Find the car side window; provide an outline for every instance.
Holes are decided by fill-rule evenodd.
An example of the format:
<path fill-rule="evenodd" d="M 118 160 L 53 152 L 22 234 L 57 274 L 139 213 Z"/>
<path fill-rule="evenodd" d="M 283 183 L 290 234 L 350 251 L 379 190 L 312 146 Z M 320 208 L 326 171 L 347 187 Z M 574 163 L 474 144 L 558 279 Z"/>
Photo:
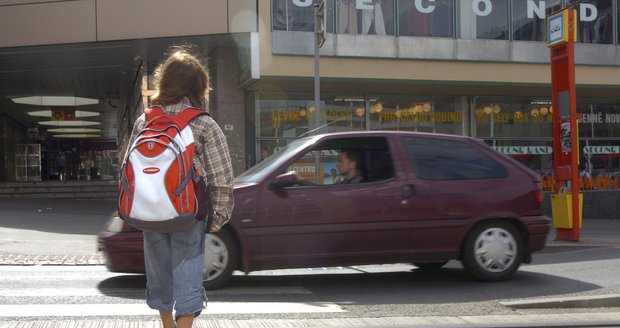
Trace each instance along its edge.
<path fill-rule="evenodd" d="M 405 137 L 404 142 L 418 178 L 429 180 L 452 180 L 475 179 L 488 179 L 505 177 L 507 173 L 506 169 L 499 163 L 487 155 L 468 143 L 456 140 L 448 140 L 435 138 L 417 137 Z"/>
<path fill-rule="evenodd" d="M 288 166 L 287 170 L 296 172 L 298 178 L 302 181 L 301 185 L 329 185 L 351 183 L 363 183 L 380 181 L 394 177 L 394 172 L 391 155 L 386 138 L 374 137 L 370 138 L 348 138 L 327 140 L 313 149 L 302 154 L 295 162 Z M 353 169 L 347 165 L 350 161 L 356 162 Z"/>
<path fill-rule="evenodd" d="M 288 171 L 292 171 L 296 172 L 299 179 L 308 184 L 317 185 L 328 185 L 338 183 L 340 180 L 336 163 L 339 152 L 334 149 L 323 149 L 321 150 L 312 150 L 305 153 L 292 164 L 288 167 Z"/>

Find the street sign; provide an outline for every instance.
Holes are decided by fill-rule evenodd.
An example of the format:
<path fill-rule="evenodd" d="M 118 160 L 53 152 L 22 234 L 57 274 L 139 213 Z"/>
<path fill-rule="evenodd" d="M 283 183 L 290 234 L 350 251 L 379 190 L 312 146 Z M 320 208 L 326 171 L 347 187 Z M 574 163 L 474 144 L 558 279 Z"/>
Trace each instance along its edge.
<path fill-rule="evenodd" d="M 569 29 L 569 11 L 573 11 L 576 18 L 576 9 L 568 8 L 563 10 L 556 13 L 550 15 L 547 19 L 547 33 L 548 47 L 552 47 L 569 42 L 569 32 L 571 29 Z M 577 40 L 577 28 L 572 29 L 574 35 L 573 36 L 573 41 Z"/>

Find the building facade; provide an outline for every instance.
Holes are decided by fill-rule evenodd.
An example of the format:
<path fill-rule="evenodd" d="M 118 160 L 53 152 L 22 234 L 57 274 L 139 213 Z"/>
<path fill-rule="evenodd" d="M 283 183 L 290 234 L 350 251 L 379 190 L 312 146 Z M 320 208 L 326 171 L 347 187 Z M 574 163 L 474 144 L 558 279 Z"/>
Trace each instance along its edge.
<path fill-rule="evenodd" d="M 320 51 L 320 104 L 314 104 L 314 8 L 312 0 L 228 1 L 209 2 L 192 0 L 170 2 L 104 0 L 55 1 L 13 0 L 0 4 L 0 56 L 9 59 L 0 64 L 0 151 L 0 182 L 24 178 L 17 167 L 29 153 L 28 145 L 41 145 L 40 179 L 56 179 L 56 160 L 60 154 L 71 156 L 69 177 L 79 179 L 82 168 L 86 177 L 114 179 L 119 157 L 133 120 L 148 102 L 150 75 L 168 45 L 181 42 L 196 43 L 209 58 L 213 86 L 209 109 L 230 141 L 236 174 L 241 172 L 291 140 L 310 133 L 355 130 L 404 130 L 467 135 L 481 139 L 547 177 L 552 165 L 551 78 L 544 17 L 568 5 L 578 10 L 578 42 L 576 46 L 577 112 L 583 115 L 579 122 L 581 169 L 584 173 L 583 189 L 619 189 L 620 161 L 620 12 L 618 0 L 571 1 L 469 0 L 326 0 L 326 40 Z M 55 132 L 23 113 L 42 109 L 38 106 L 18 104 L 12 100 L 19 96 L 73 96 L 98 99 L 97 105 L 73 106 L 70 110 L 98 112 L 99 130 L 94 138 L 67 138 L 65 132 Z"/>

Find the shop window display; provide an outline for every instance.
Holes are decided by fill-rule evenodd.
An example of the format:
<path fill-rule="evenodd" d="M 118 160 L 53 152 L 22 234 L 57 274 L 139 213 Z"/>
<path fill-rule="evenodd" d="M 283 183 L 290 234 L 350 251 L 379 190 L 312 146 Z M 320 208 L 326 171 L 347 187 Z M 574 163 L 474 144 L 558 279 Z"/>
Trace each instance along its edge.
<path fill-rule="evenodd" d="M 552 1 L 512 1 L 512 10 L 513 40 L 524 41 L 546 41 L 546 16 L 562 8 L 562 0 L 554 0 Z"/>
<path fill-rule="evenodd" d="M 347 0 L 336 0 L 336 9 L 338 25 L 337 32 L 345 34 L 365 34 L 388 35 L 394 35 L 395 18 L 394 11 L 394 0 L 369 0 L 365 1 Z"/>
<path fill-rule="evenodd" d="M 458 4 L 457 9 L 459 17 L 459 30 L 460 38 L 467 39 L 484 39 L 509 40 L 508 29 L 508 0 L 461 0 L 456 2 Z"/>
<path fill-rule="evenodd" d="M 401 0 L 398 2 L 399 32 L 400 36 L 440 37 L 453 37 L 453 0 L 439 0 L 431 2 L 426 2 L 410 0 Z"/>
<path fill-rule="evenodd" d="M 452 96 L 431 95 L 423 97 L 386 96 L 369 97 L 370 127 L 371 130 L 396 130 L 454 134 L 460 135 L 463 131 L 463 113 L 456 106 L 456 98 Z"/>
<path fill-rule="evenodd" d="M 578 12 L 578 42 L 584 43 L 609 44 L 613 44 L 613 9 L 612 0 L 568 0 L 566 5 L 576 5 Z"/>
<path fill-rule="evenodd" d="M 518 97 L 475 97 L 474 102 L 475 106 L 472 112 L 472 121 L 475 122 L 476 136 L 480 138 L 492 137 L 509 138 L 520 138 L 526 136 L 529 138 L 552 138 L 552 114 L 553 110 L 550 99 L 544 98 Z"/>
<path fill-rule="evenodd" d="M 476 97 L 474 113 L 476 136 L 489 144 L 499 151 L 518 160 L 527 166 L 537 171 L 541 176 L 544 190 L 553 191 L 552 163 L 553 145 L 553 108 L 549 99 L 517 97 Z M 578 120 L 579 128 L 580 176 L 578 184 L 582 190 L 597 190 L 620 189 L 617 182 L 620 178 L 620 106 L 614 99 L 577 99 L 577 112 L 582 117 Z"/>
<path fill-rule="evenodd" d="M 272 19 L 273 30 L 288 31 L 299 31 L 314 32 L 314 0 L 272 0 Z M 327 9 L 326 16 L 327 32 L 333 32 L 333 5 L 332 1 L 328 0 L 326 1 Z"/>

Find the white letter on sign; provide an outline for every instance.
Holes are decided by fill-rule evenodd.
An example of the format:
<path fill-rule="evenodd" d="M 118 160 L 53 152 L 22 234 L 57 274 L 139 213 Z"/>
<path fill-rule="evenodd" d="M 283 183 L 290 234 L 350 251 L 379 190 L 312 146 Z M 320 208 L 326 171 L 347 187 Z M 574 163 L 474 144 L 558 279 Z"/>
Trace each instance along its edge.
<path fill-rule="evenodd" d="M 594 21 L 597 17 L 598 16 L 597 9 L 593 4 L 584 3 L 580 3 L 580 12 L 579 16 L 581 21 L 583 22 L 587 22 Z M 590 15 L 587 14 L 590 13 Z"/>
<path fill-rule="evenodd" d="M 374 7 L 371 0 L 356 0 L 356 9 L 361 10 L 373 10 L 374 8 Z"/>
<path fill-rule="evenodd" d="M 436 1 L 434 0 L 428 0 L 429 4 L 428 7 L 423 7 L 422 0 L 415 0 L 415 8 L 421 13 L 428 14 L 433 12 L 435 8 L 434 2 Z"/>
<path fill-rule="evenodd" d="M 475 0 L 472 4 L 472 9 L 474 13 L 478 16 L 488 16 L 492 11 L 492 3 L 488 0 Z M 480 4 L 484 4 L 484 9 L 480 11 Z"/>
<path fill-rule="evenodd" d="M 534 18 L 534 14 L 535 12 L 537 16 L 540 20 L 545 18 L 545 8 L 546 6 L 545 1 L 539 1 L 538 5 L 537 7 L 533 0 L 528 0 L 527 5 L 527 18 L 530 19 Z"/>
<path fill-rule="evenodd" d="M 299 7 L 308 7 L 312 5 L 313 1 L 311 0 L 292 0 L 293 4 L 294 4 Z"/>

